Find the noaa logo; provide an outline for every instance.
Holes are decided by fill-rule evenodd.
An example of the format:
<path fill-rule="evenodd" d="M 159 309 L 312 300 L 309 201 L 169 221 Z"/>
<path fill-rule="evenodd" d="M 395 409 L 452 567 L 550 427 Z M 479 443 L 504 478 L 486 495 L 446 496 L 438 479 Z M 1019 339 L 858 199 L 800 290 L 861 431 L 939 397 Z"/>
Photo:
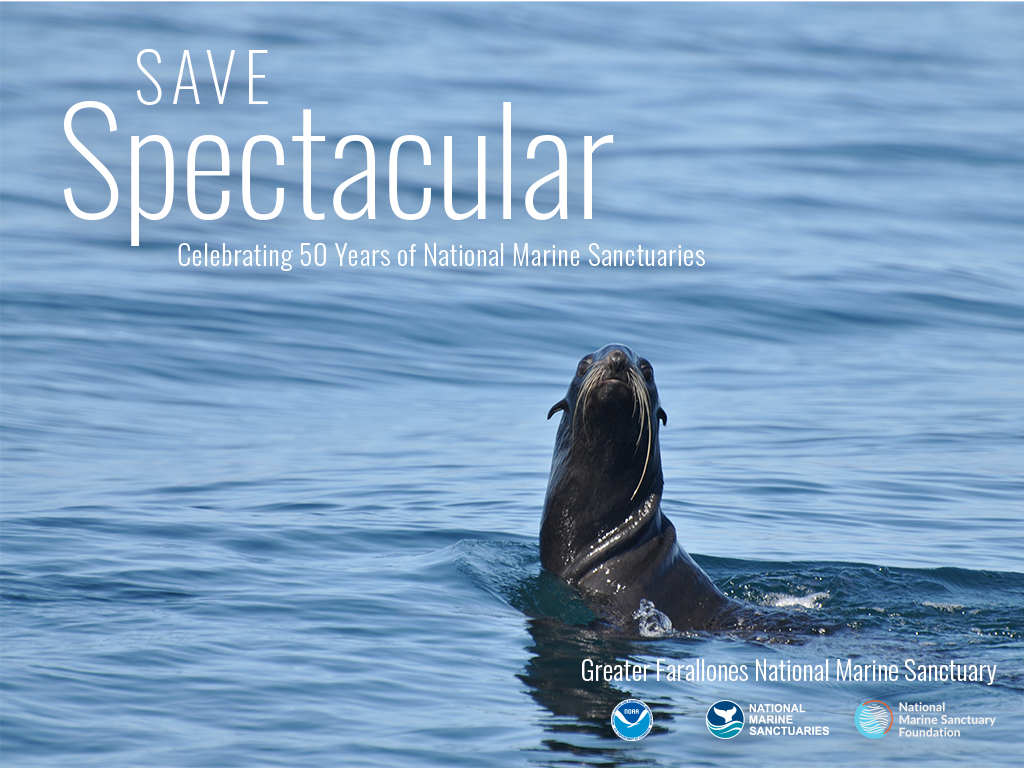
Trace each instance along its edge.
<path fill-rule="evenodd" d="M 653 723 L 653 716 L 651 710 L 642 701 L 630 699 L 622 701 L 614 709 L 611 718 L 611 724 L 616 735 L 625 740 L 634 741 L 644 738 L 651 730 Z"/>
<path fill-rule="evenodd" d="M 708 711 L 706 717 L 707 726 L 710 732 L 715 736 L 722 739 L 728 739 L 737 736 L 741 731 L 745 722 L 743 713 L 738 704 L 728 700 L 723 700 L 714 704 Z"/>
<path fill-rule="evenodd" d="M 856 708 L 854 719 L 857 730 L 865 737 L 875 739 L 884 737 L 890 729 L 893 723 L 893 715 L 891 710 L 884 702 L 877 700 L 871 700 L 863 703 Z"/>

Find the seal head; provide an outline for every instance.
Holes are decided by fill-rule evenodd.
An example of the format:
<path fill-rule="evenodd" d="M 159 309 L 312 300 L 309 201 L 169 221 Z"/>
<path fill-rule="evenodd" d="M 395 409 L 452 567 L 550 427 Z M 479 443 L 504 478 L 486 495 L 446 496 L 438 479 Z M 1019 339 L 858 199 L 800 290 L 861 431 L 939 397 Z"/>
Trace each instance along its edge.
<path fill-rule="evenodd" d="M 662 515 L 660 507 L 663 485 L 658 428 L 668 421 L 659 399 L 652 366 L 626 346 L 612 343 L 581 359 L 565 398 L 552 407 L 547 417 L 563 412 L 557 433 L 541 528 L 540 545 L 542 566 L 577 587 L 602 616 L 616 625 L 634 627 L 641 600 L 647 600 L 670 619 L 674 629 L 709 628 L 724 609 L 733 604 L 678 545 L 673 524 Z"/>

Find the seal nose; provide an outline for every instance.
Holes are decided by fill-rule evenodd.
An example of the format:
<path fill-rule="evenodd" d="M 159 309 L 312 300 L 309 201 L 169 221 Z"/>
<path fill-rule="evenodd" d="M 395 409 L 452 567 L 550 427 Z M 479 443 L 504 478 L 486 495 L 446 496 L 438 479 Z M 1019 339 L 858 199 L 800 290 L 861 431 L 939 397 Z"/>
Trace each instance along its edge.
<path fill-rule="evenodd" d="M 607 357 L 607 363 L 609 370 L 613 373 L 620 373 L 625 369 L 628 362 L 628 358 L 623 351 L 616 349 L 609 353 Z"/>

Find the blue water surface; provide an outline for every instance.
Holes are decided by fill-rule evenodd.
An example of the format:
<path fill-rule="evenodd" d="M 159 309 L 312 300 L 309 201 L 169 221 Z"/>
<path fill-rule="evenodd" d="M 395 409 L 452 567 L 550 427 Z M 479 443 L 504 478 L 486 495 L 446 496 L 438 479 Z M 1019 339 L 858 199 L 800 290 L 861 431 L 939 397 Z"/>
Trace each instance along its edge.
<path fill-rule="evenodd" d="M 2 522 L 0 744 L 4 766 L 505 766 L 528 765 L 1018 765 L 1024 716 L 1024 53 L 1021 5 L 532 4 L 5 4 L 0 7 Z M 666 512 L 684 545 L 729 595 L 804 615 L 813 630 L 787 644 L 746 632 L 624 638 L 593 624 L 587 605 L 539 566 L 537 535 L 556 423 L 544 421 L 584 354 L 608 342 L 625 342 L 652 362 L 669 422 L 661 432 Z M 994 725 L 964 725 L 958 738 L 863 738 L 853 724 L 857 705 L 873 700 L 943 704 L 950 715 L 995 717 Z M 140 220 L 140 246 L 130 244 L 131 136 L 165 135 L 175 155 L 175 205 L 164 220 Z M 749 681 L 581 681 L 582 658 L 608 663 L 747 665 Z M 334 188 L 365 167 L 361 144 L 334 159 L 338 140 L 364 134 L 376 149 L 376 220 L 343 221 L 333 211 Z M 232 201 L 223 219 L 202 222 L 190 213 L 186 177 L 188 144 L 213 133 L 229 145 L 231 177 L 198 181 L 197 206 L 213 212 L 226 188 Z M 533 220 L 523 204 L 529 186 L 557 166 L 553 143 L 525 158 L 531 139 L 562 136 L 569 159 L 568 219 Z M 121 200 L 110 218 L 90 222 L 70 215 L 63 189 L 87 212 L 105 208 L 109 188 L 64 136 L 65 113 L 80 101 L 104 102 L 117 118 L 115 133 L 96 109 L 78 113 L 74 131 L 115 176 Z M 179 266 L 179 245 L 296 250 L 292 269 Z M 701 249 L 703 267 L 587 267 L 591 242 L 601 249 Z M 453 136 L 455 209 L 476 205 L 476 136 L 487 136 L 487 219 L 450 220 L 444 209 L 444 136 Z M 434 198 L 426 218 L 403 222 L 390 211 L 388 159 L 393 140 L 422 135 L 434 156 L 425 167 L 412 143 L 401 150 L 399 204 L 413 212 L 428 185 Z M 253 151 L 253 207 L 269 212 L 278 186 L 286 197 L 280 217 L 256 222 L 241 206 L 242 147 L 256 134 L 278 137 L 287 162 L 275 166 L 269 143 Z M 828 736 L 753 736 L 750 706 L 761 703 L 800 704 L 794 725 L 828 728 Z M 993 684 L 904 680 L 904 660 L 996 666 Z M 649 704 L 656 723 L 642 742 L 619 741 L 609 726 L 613 706 L 631 697 Z M 505 267 L 423 267 L 425 248 L 489 250 L 505 246 Z M 416 267 L 339 267 L 334 244 L 366 251 L 418 248 Z M 704 721 L 709 706 L 728 699 L 745 708 L 747 727 L 736 739 L 716 740 Z M 512 267 L 508 255 L 521 246 L 581 251 L 581 267 Z M 157 146 L 142 148 L 140 200 L 149 212 L 161 208 L 163 163 Z M 755 680 L 756 664 L 816 665 L 832 660 L 829 682 Z M 835 660 L 901 665 L 897 682 L 836 682 Z M 512 218 L 502 219 L 502 103 L 512 102 Z M 595 153 L 593 219 L 583 219 L 582 136 L 615 136 Z M 311 110 L 313 166 L 310 219 L 303 213 L 302 110 Z M 197 87 L 171 103 L 184 49 L 190 49 Z M 207 48 L 222 80 L 231 49 L 236 54 L 223 105 L 216 97 Z M 325 244 L 325 266 L 298 266 L 301 244 Z M 347 211 L 365 205 L 365 180 L 344 193 Z M 135 64 L 141 50 L 164 95 L 150 108 L 156 89 Z M 558 204 L 551 184 L 535 198 L 541 212 Z M 248 104 L 249 50 L 255 50 L 255 100 Z M 206 143 L 199 164 L 215 168 L 219 153 Z"/>

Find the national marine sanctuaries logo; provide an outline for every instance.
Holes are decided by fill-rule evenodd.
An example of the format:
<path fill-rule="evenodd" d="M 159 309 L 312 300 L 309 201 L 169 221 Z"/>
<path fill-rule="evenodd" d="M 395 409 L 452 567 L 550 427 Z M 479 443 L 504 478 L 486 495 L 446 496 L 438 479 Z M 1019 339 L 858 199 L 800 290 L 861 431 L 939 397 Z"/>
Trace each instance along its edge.
<path fill-rule="evenodd" d="M 651 710 L 642 701 L 630 699 L 620 702 L 613 711 L 611 718 L 611 723 L 613 730 L 620 738 L 630 741 L 635 741 L 644 738 L 651 730 L 653 723 L 653 716 Z"/>
<path fill-rule="evenodd" d="M 893 715 L 891 710 L 884 702 L 877 700 L 869 700 L 858 706 L 854 715 L 855 724 L 859 732 L 867 738 L 876 739 L 884 737 L 890 729 L 893 723 Z"/>
<path fill-rule="evenodd" d="M 728 700 L 723 700 L 714 704 L 708 711 L 706 717 L 707 726 L 710 732 L 715 736 L 722 739 L 732 738 L 739 734 L 744 725 L 744 714 L 738 704 Z"/>

